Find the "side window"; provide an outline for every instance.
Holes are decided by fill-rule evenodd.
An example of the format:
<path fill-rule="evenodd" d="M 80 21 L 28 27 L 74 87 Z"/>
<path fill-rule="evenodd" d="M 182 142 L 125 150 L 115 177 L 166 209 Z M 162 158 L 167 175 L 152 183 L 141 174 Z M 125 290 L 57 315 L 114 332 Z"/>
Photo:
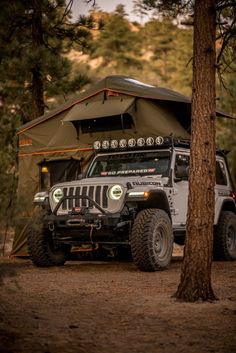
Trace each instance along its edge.
<path fill-rule="evenodd" d="M 216 162 L 216 184 L 219 185 L 227 185 L 227 178 L 225 166 L 223 162 L 224 161 L 218 160 Z"/>
<path fill-rule="evenodd" d="M 47 161 L 43 162 L 39 164 L 40 172 L 40 188 L 42 191 L 47 190 L 55 184 L 60 182 L 71 181 L 76 180 L 81 172 L 80 162 L 76 160 L 72 159 L 71 160 Z"/>
<path fill-rule="evenodd" d="M 189 155 L 179 154 L 176 155 L 175 168 L 175 176 L 176 178 L 180 178 L 183 180 L 188 180 L 189 172 Z"/>

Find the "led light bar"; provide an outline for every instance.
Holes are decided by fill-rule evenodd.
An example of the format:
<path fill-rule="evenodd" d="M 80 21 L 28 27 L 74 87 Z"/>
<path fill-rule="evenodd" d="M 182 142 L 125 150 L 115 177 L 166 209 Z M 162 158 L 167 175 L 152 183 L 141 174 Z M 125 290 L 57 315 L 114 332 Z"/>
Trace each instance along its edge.
<path fill-rule="evenodd" d="M 153 137 L 151 136 L 146 138 L 140 137 L 136 139 L 135 138 L 131 138 L 127 139 L 123 138 L 119 140 L 117 139 L 108 140 L 108 139 L 100 141 L 98 140 L 93 143 L 93 146 L 94 150 L 107 150 L 111 149 L 113 150 L 118 149 L 122 149 L 139 147 L 145 147 L 160 146 L 164 144 L 170 144 L 171 141 L 170 138 L 164 138 L 161 136 Z"/>
<path fill-rule="evenodd" d="M 100 150 L 101 148 L 101 141 L 95 141 L 93 144 L 94 151 L 95 150 Z"/>
<path fill-rule="evenodd" d="M 145 139 L 143 138 L 138 138 L 137 141 L 137 146 L 141 147 L 145 146 Z"/>
<path fill-rule="evenodd" d="M 157 145 L 162 145 L 164 142 L 164 138 L 162 136 L 158 136 L 157 138 L 156 136 L 155 143 Z"/>
<path fill-rule="evenodd" d="M 106 150 L 109 149 L 110 145 L 109 141 L 108 140 L 104 140 L 103 142 L 102 140 L 102 149 Z"/>
<path fill-rule="evenodd" d="M 119 147 L 122 148 L 126 148 L 127 146 L 127 140 L 125 139 L 121 139 L 119 142 Z"/>
<path fill-rule="evenodd" d="M 130 138 L 128 141 L 128 146 L 131 147 L 131 148 L 136 146 L 136 140 L 134 138 Z"/>
<path fill-rule="evenodd" d="M 153 146 L 155 142 L 153 137 L 148 137 L 146 140 L 146 145 L 149 146 Z"/>
<path fill-rule="evenodd" d="M 110 145 L 111 148 L 114 149 L 118 148 L 119 144 L 119 141 L 117 140 L 111 140 Z"/>

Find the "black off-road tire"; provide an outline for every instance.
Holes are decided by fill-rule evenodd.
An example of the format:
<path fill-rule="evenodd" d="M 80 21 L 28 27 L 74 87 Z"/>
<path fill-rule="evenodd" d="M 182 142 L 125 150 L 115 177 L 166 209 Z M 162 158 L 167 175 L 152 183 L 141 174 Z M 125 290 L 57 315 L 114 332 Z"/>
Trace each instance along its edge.
<path fill-rule="evenodd" d="M 43 229 L 42 225 L 32 225 L 30 228 L 30 233 L 27 240 L 29 257 L 35 266 L 42 267 L 59 266 L 63 266 L 68 257 L 70 252 L 71 247 L 68 245 L 55 245 L 52 237 L 52 233 L 47 229 Z"/>
<path fill-rule="evenodd" d="M 229 211 L 222 211 L 219 219 L 218 224 L 215 229 L 214 238 L 213 252 L 213 256 L 214 260 L 236 260 L 236 216 L 233 212 Z"/>
<path fill-rule="evenodd" d="M 169 217 L 165 211 L 158 209 L 144 209 L 138 214 L 134 222 L 130 239 L 131 243 L 131 249 L 133 260 L 136 265 L 140 270 L 152 272 L 164 269 L 168 266 L 171 260 L 173 249 L 173 234 L 171 222 Z"/>

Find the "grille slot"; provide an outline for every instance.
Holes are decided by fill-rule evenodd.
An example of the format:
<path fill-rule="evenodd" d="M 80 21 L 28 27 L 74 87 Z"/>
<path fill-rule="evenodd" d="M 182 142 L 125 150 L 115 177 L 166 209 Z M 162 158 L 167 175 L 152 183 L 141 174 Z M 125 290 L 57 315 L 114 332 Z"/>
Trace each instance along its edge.
<path fill-rule="evenodd" d="M 101 205 L 101 186 L 97 186 L 96 189 L 95 197 L 95 201 L 100 205 Z"/>
<path fill-rule="evenodd" d="M 87 186 L 83 186 L 85 187 L 82 187 L 82 196 L 87 196 Z M 82 199 L 82 206 L 83 206 L 87 207 L 88 205 L 88 201 L 86 199 Z"/>
<path fill-rule="evenodd" d="M 88 195 L 93 201 L 94 199 L 94 186 L 90 186 L 89 189 Z M 89 207 L 92 207 L 92 205 L 90 202 Z"/>
<path fill-rule="evenodd" d="M 108 187 L 107 185 L 103 187 L 102 198 L 102 206 L 103 208 L 107 208 L 108 206 L 108 200 L 107 193 Z"/>
<path fill-rule="evenodd" d="M 65 200 L 64 202 L 63 200 L 62 206 L 62 210 L 66 210 L 67 208 L 67 200 Z M 68 189 L 67 188 L 63 188 L 63 192 L 64 196 L 67 196 Z"/>
<path fill-rule="evenodd" d="M 81 199 L 75 199 L 75 207 L 80 207 L 81 205 Z M 76 190 L 75 195 L 78 196 L 80 195 L 80 190 L 81 188 L 80 187 L 76 187 Z"/>
<path fill-rule="evenodd" d="M 71 210 L 73 207 L 74 200 L 72 199 L 67 200 L 69 201 L 69 207 L 67 207 Z M 71 187 L 69 189 L 69 196 L 73 196 L 74 189 L 75 188 Z"/>

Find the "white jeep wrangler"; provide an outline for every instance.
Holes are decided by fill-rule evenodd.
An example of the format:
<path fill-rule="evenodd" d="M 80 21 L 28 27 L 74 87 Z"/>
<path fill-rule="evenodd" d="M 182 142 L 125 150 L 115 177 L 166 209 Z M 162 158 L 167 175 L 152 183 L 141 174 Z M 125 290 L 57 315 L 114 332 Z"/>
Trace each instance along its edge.
<path fill-rule="evenodd" d="M 45 211 L 43 218 L 38 225 L 32 227 L 28 240 L 28 246 L 30 257 L 35 265 L 41 266 L 64 265 L 72 246 L 90 246 L 95 249 L 101 248 L 113 250 L 122 247 L 129 247 L 134 262 L 141 271 L 156 271 L 164 268 L 170 263 L 174 241 L 178 244 L 184 244 L 186 225 L 188 190 L 188 171 L 190 151 L 189 141 L 158 136 L 146 138 L 96 141 L 94 145 L 95 155 L 85 175 L 78 180 L 54 185 L 48 193 L 42 192 L 35 195 L 34 201 L 43 207 Z M 215 218 L 214 250 L 213 254 L 215 259 L 222 260 L 231 260 L 236 259 L 236 212 L 235 197 L 224 153 L 219 151 L 216 156 Z"/>

